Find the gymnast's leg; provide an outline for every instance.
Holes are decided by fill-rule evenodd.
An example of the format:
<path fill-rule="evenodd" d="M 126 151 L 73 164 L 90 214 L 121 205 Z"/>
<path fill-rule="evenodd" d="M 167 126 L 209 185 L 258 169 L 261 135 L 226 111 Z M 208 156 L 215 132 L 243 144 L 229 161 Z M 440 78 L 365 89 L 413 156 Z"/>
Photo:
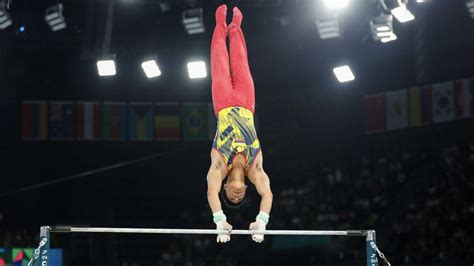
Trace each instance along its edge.
<path fill-rule="evenodd" d="M 222 108 L 228 107 L 229 97 L 232 93 L 233 88 L 232 85 L 232 81 L 230 72 L 229 57 L 226 44 L 227 30 L 226 18 L 227 14 L 227 8 L 225 5 L 221 5 L 216 11 L 215 15 L 216 17 L 216 24 L 211 45 L 211 64 L 212 86 L 212 94 L 215 112 L 217 113 Z"/>
<path fill-rule="evenodd" d="M 246 43 L 241 27 L 243 16 L 240 10 L 236 6 L 233 10 L 234 13 L 232 22 L 229 26 L 230 52 L 230 60 L 232 79 L 234 89 L 241 99 L 244 106 L 254 112 L 255 101 L 254 82 L 249 67 Z"/>

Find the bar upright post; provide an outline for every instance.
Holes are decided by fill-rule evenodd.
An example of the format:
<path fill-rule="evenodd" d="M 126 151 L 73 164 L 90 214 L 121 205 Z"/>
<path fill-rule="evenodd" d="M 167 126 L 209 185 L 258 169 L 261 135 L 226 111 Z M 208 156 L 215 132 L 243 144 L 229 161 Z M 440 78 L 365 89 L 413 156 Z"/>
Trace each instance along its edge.
<path fill-rule="evenodd" d="M 366 243 L 367 262 L 367 266 L 378 266 L 379 264 L 378 262 L 378 258 L 376 250 L 372 247 L 376 242 L 376 232 L 373 230 L 369 230 L 367 234 Z"/>

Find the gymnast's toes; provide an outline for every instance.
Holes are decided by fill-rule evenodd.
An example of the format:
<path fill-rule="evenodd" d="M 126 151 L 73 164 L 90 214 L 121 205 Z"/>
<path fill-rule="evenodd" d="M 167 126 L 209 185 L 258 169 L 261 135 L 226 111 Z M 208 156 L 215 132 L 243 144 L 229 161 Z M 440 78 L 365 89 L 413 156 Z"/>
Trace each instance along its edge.
<path fill-rule="evenodd" d="M 233 10 L 233 15 L 232 24 L 234 24 L 238 26 L 242 26 L 241 25 L 243 19 L 243 15 L 239 9 L 240 8 L 234 7 Z"/>
<path fill-rule="evenodd" d="M 224 3 L 223 5 L 219 6 L 216 11 L 215 15 L 216 19 L 216 23 L 221 23 L 226 24 L 227 11 L 227 7 Z"/>

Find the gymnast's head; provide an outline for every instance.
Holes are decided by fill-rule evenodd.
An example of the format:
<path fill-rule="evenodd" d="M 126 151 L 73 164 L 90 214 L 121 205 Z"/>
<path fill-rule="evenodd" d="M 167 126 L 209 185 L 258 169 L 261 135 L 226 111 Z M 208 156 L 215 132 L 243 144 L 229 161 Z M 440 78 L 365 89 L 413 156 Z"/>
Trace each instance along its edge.
<path fill-rule="evenodd" d="M 233 167 L 228 177 L 224 183 L 223 188 L 221 191 L 221 197 L 225 205 L 230 208 L 239 208 L 244 201 L 247 187 L 245 183 L 245 169 L 244 171 L 245 164 L 237 164 L 233 164 Z"/>

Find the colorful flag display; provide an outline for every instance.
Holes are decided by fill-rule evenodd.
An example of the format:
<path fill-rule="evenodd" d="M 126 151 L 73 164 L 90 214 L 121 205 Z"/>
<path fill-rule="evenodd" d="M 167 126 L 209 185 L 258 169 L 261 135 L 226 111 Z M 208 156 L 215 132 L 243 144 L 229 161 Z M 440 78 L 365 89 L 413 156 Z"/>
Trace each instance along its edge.
<path fill-rule="evenodd" d="M 154 132 L 153 111 L 153 104 L 150 102 L 144 102 L 140 103 L 134 102 L 136 103 L 130 103 L 129 108 L 129 136 L 130 140 L 135 141 L 149 141 L 153 139 Z"/>
<path fill-rule="evenodd" d="M 430 86 L 426 86 L 421 88 L 417 87 L 409 89 L 409 114 L 410 126 L 414 127 L 418 126 L 427 125 L 432 123 L 432 92 Z"/>
<path fill-rule="evenodd" d="M 473 116 L 474 103 L 473 99 L 474 91 L 474 79 L 472 80 L 460 80 L 454 81 L 453 85 L 454 89 L 454 102 L 455 118 L 458 119 L 468 118 Z"/>
<path fill-rule="evenodd" d="M 11 251 L 9 249 L 1 248 L 0 249 L 0 266 L 2 266 L 11 265 L 12 263 Z"/>
<path fill-rule="evenodd" d="M 391 129 L 389 130 L 404 128 L 408 127 L 408 109 L 407 90 L 401 90 L 399 91 L 389 92 L 386 94 L 387 104 L 387 129 Z"/>
<path fill-rule="evenodd" d="M 35 249 L 29 248 L 24 249 L 20 248 L 13 248 L 12 250 L 12 254 L 13 262 L 12 266 L 19 266 L 28 265 L 29 262 L 33 256 L 34 250 Z"/>
<path fill-rule="evenodd" d="M 74 102 L 50 102 L 49 105 L 49 139 L 54 140 L 74 140 Z"/>
<path fill-rule="evenodd" d="M 100 102 L 77 102 L 76 107 L 76 140 L 99 140 L 101 136 L 101 106 Z"/>
<path fill-rule="evenodd" d="M 394 91 L 376 95 L 370 95 L 365 97 L 366 118 L 366 132 L 370 133 L 382 131 L 387 129 L 390 130 L 411 127 L 416 127 L 438 123 L 448 122 L 457 119 L 462 119 L 474 117 L 474 79 L 466 79 L 456 81 L 411 88 L 407 90 Z M 381 113 L 382 106 L 386 106 L 386 111 Z M 387 115 L 384 121 L 384 115 Z"/>
<path fill-rule="evenodd" d="M 155 132 L 155 138 L 158 140 L 176 141 L 180 139 L 180 109 L 178 103 L 156 103 L 154 108 Z"/>
<path fill-rule="evenodd" d="M 22 118 L 22 138 L 25 140 L 46 140 L 48 137 L 48 103 L 45 101 L 24 101 L 21 108 Z"/>
<path fill-rule="evenodd" d="M 432 97 L 433 119 L 433 123 L 445 122 L 449 121 L 454 120 L 454 106 L 453 87 L 453 83 L 451 82 L 444 83 L 438 84 L 433 85 Z"/>
<path fill-rule="evenodd" d="M 102 137 L 104 140 L 117 141 L 123 141 L 128 139 L 128 132 L 127 121 L 128 107 L 126 103 L 122 102 L 104 102 L 102 106 Z"/>
<path fill-rule="evenodd" d="M 366 133 L 372 133 L 381 131 L 386 130 L 387 126 L 387 115 L 386 98 L 386 94 L 379 94 L 377 95 L 365 96 L 365 106 L 366 128 Z"/>
<path fill-rule="evenodd" d="M 208 108 L 208 104 L 183 104 L 182 108 L 183 130 L 183 139 L 190 141 L 207 140 L 209 139 L 208 134 L 208 114 L 207 116 Z"/>

